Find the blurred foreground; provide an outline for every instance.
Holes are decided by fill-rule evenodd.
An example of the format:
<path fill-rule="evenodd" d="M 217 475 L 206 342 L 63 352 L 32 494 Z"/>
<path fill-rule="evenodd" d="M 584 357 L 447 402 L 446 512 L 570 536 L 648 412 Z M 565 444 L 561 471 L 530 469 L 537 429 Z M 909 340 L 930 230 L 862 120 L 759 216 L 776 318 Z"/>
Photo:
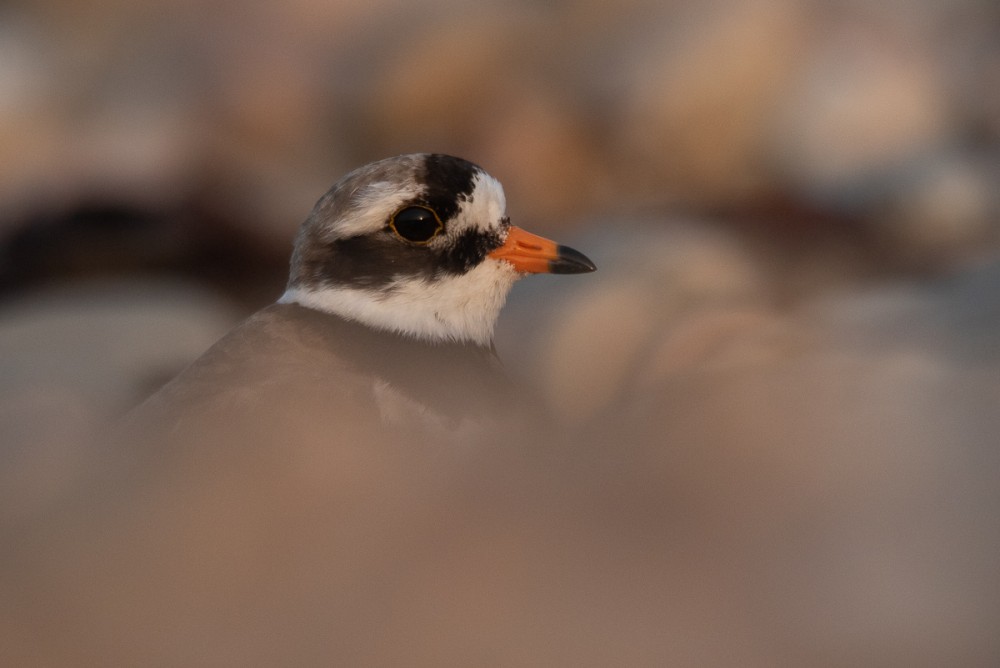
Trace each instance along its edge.
<path fill-rule="evenodd" d="M 315 665 L 331 660 L 359 664 L 736 665 L 883 666 L 991 665 L 1000 655 L 999 487 L 1000 373 L 1000 264 L 994 263 L 927 283 L 888 284 L 779 311 L 769 304 L 770 282 L 739 249 L 691 229 L 626 234 L 616 244 L 594 237 L 605 253 L 596 282 L 530 284 L 515 294 L 498 339 L 511 369 L 534 378 L 554 418 L 525 438 L 512 423 L 483 438 L 454 442 L 359 436 L 355 426 L 316 433 L 325 416 L 308 417 L 266 448 L 223 441 L 209 448 L 129 453 L 115 461 L 73 439 L 85 429 L 51 392 L 21 397 L 24 407 L 61 412 L 42 421 L 44 440 L 20 444 L 19 458 L 6 468 L 1 630 L 8 665 L 136 664 Z M 89 370 L 87 383 L 123 383 Z"/>

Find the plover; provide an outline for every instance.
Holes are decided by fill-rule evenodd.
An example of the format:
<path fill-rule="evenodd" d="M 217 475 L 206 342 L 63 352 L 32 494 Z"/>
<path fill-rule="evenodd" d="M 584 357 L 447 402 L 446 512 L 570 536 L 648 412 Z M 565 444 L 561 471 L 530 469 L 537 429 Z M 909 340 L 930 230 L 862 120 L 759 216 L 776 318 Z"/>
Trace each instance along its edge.
<path fill-rule="evenodd" d="M 387 159 L 351 172 L 322 197 L 297 236 L 287 289 L 278 302 L 251 316 L 135 411 L 107 445 L 89 455 L 87 480 L 30 532 L 18 527 L 0 555 L 0 601 L 0 633 L 21 663 L 126 665 L 255 664 L 379 663 L 385 628 L 419 647 L 442 640 L 422 634 L 426 617 L 476 641 L 494 636 L 479 633 L 479 619 L 497 620 L 490 593 L 497 564 L 490 565 L 490 536 L 496 536 L 499 555 L 509 548 L 527 554 L 538 525 L 521 501 L 525 488 L 511 471 L 532 473 L 546 433 L 523 424 L 491 345 L 494 322 L 512 282 L 527 272 L 591 272 L 595 266 L 581 254 L 513 227 L 506 217 L 503 190 L 483 169 L 458 158 L 420 154 Z M 546 516 L 559 520 L 562 505 Z"/>
<path fill-rule="evenodd" d="M 595 271 L 595 265 L 579 252 L 511 225 L 501 184 L 480 167 L 460 158 L 437 154 L 409 154 L 370 163 L 347 174 L 318 201 L 296 237 L 287 288 L 277 302 L 251 316 L 138 409 L 139 421 L 172 431 L 208 421 L 221 430 L 243 429 L 258 438 L 272 426 L 279 433 L 293 422 L 297 429 L 323 429 L 335 419 L 339 435 L 373 424 L 428 425 L 461 432 L 463 425 L 501 414 L 512 393 L 495 354 L 492 340 L 496 319 L 515 280 L 528 273 L 579 273 Z"/>

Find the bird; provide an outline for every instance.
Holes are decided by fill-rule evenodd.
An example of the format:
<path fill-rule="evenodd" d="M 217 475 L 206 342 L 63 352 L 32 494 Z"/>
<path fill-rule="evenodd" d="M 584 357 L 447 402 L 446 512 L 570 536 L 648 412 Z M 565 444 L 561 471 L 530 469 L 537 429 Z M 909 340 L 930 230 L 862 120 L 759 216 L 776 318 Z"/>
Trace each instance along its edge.
<path fill-rule="evenodd" d="M 506 198 L 500 182 L 475 163 L 445 154 L 417 153 L 388 158 L 359 167 L 342 177 L 318 201 L 296 235 L 286 288 L 278 300 L 245 320 L 129 416 L 125 433 L 193 434 L 212 441 L 241 429 L 239 440 L 277 438 L 289 431 L 359 436 L 395 425 L 404 431 L 463 436 L 516 414 L 517 392 L 504 371 L 493 342 L 495 324 L 513 283 L 529 273 L 573 274 L 595 271 L 595 264 L 582 253 L 513 225 L 506 212 Z"/>
<path fill-rule="evenodd" d="M 385 647 L 381 629 L 397 627 L 399 642 L 411 644 L 428 611 L 398 615 L 423 599 L 413 594 L 431 585 L 430 610 L 441 600 L 447 627 L 457 623 L 457 636 L 496 642 L 490 633 L 463 633 L 461 624 L 492 620 L 492 604 L 475 583 L 491 578 L 479 527 L 497 528 L 500 550 L 521 545 L 516 532 L 530 489 L 549 499 L 546 463 L 556 458 L 522 412 L 522 392 L 506 377 L 493 344 L 494 326 L 512 284 L 527 273 L 575 274 L 595 271 L 594 263 L 577 251 L 512 225 L 500 182 L 472 162 L 440 154 L 408 154 L 368 164 L 347 174 L 320 198 L 295 237 L 287 285 L 276 302 L 251 315 L 124 418 L 88 460 L 86 480 L 0 551 L 0 621 L 0 634 L 19 659 L 8 663 L 133 665 L 365 663 Z M 475 577 L 440 578 L 453 569 Z"/>

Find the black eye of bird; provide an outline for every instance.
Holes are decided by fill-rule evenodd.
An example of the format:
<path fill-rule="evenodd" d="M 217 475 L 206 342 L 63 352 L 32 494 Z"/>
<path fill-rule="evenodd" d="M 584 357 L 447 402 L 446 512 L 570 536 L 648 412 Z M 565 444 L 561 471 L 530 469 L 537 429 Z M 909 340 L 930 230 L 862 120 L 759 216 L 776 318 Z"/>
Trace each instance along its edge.
<path fill-rule="evenodd" d="M 431 209 L 421 206 L 410 206 L 399 211 L 392 216 L 389 225 L 398 236 L 408 241 L 416 243 L 427 243 L 442 230 L 443 226 L 436 213 Z"/>

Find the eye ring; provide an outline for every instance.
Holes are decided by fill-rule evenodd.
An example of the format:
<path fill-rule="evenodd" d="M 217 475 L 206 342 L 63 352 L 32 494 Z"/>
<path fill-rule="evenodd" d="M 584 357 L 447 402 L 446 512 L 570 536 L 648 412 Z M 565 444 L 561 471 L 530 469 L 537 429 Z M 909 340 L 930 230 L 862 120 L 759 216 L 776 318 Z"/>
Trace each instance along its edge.
<path fill-rule="evenodd" d="M 408 242 L 420 245 L 424 245 L 428 243 L 442 231 L 444 226 L 436 212 L 427 206 L 419 205 L 410 205 L 399 210 L 392 215 L 389 221 L 389 228 L 400 238 Z"/>

